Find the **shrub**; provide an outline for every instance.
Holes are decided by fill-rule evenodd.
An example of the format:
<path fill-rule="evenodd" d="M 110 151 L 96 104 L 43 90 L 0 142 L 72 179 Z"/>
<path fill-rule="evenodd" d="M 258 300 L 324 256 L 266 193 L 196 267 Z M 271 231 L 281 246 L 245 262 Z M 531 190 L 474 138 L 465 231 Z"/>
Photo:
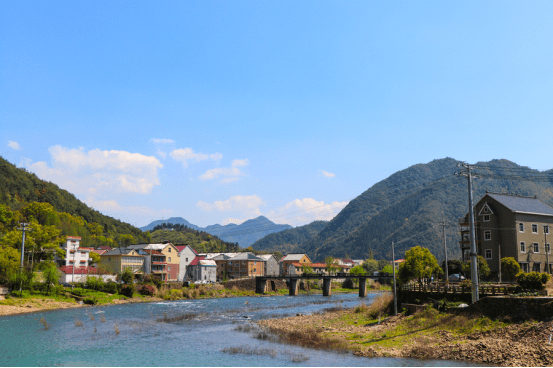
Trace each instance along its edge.
<path fill-rule="evenodd" d="M 535 290 L 539 290 L 543 289 L 545 285 L 550 279 L 550 275 L 546 273 L 532 272 L 529 273 L 519 272 L 516 276 L 517 281 L 522 288 L 526 290 L 530 289 Z"/>
<path fill-rule="evenodd" d="M 182 298 L 183 296 L 182 290 L 178 289 L 174 289 L 170 290 L 166 293 L 165 294 L 163 298 L 166 299 L 173 300 L 177 300 Z"/>
<path fill-rule="evenodd" d="M 114 294 L 118 293 L 118 284 L 114 282 L 109 282 L 104 285 L 104 292 L 111 293 L 109 294 Z"/>
<path fill-rule="evenodd" d="M 132 284 L 128 285 L 124 285 L 121 289 L 120 294 L 121 294 L 128 297 L 132 297 L 135 291 L 135 286 Z"/>
<path fill-rule="evenodd" d="M 134 280 L 134 274 L 130 268 L 128 266 L 123 272 L 121 275 L 121 277 L 122 281 L 126 284 L 132 284 Z"/>
<path fill-rule="evenodd" d="M 98 304 L 98 301 L 96 297 L 88 297 L 83 299 L 83 303 L 89 305 L 94 305 Z"/>
<path fill-rule="evenodd" d="M 80 288 L 74 288 L 72 292 L 73 294 L 78 296 L 82 296 L 84 295 L 86 291 L 84 289 Z"/>
<path fill-rule="evenodd" d="M 138 290 L 139 294 L 142 295 L 150 296 L 154 296 L 156 291 L 155 286 L 151 285 L 142 285 Z"/>

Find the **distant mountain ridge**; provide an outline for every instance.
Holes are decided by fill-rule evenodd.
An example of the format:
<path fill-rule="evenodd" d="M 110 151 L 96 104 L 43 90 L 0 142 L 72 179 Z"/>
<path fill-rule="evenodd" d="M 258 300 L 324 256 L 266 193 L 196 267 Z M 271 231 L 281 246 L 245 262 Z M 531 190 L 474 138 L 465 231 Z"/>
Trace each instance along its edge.
<path fill-rule="evenodd" d="M 395 243 L 396 258 L 403 258 L 405 251 L 416 245 L 427 247 L 440 260 L 444 258 L 442 231 L 437 224 L 445 219 L 451 223 L 446 229 L 448 256 L 452 259 L 460 256 L 457 220 L 468 212 L 467 178 L 453 175 L 462 168 L 456 167 L 463 162 L 450 158 L 436 159 L 426 164 L 418 164 L 397 172 L 376 184 L 354 199 L 316 235 L 291 248 L 283 237 L 280 244 L 272 243 L 273 250 L 284 250 L 292 252 L 306 252 L 314 261 L 322 261 L 326 256 L 360 258 L 366 258 L 371 250 L 376 258 L 391 259 L 391 242 Z M 493 160 L 477 163 L 475 172 L 480 178 L 473 180 L 473 195 L 475 203 L 487 192 L 508 192 L 531 196 L 535 195 L 544 203 L 553 206 L 553 169 L 542 172 L 518 165 L 508 160 Z M 265 244 L 263 239 L 256 244 Z"/>
<path fill-rule="evenodd" d="M 214 235 L 227 242 L 238 243 L 243 248 L 248 247 L 258 240 L 271 233 L 278 232 L 292 228 L 292 226 L 284 224 L 277 224 L 262 216 L 248 220 L 239 225 L 232 223 L 224 226 L 218 224 L 210 225 L 204 228 L 200 227 L 189 222 L 181 217 L 172 217 L 166 220 L 157 220 L 139 229 L 143 231 L 151 231 L 156 225 L 160 225 L 164 223 L 181 224 L 199 231 L 204 231 L 212 235 Z"/>

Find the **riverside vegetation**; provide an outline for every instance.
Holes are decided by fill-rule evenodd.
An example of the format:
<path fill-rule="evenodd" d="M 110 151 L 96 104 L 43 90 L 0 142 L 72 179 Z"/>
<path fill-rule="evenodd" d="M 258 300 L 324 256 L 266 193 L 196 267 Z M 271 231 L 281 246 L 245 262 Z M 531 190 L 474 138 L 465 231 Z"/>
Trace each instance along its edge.
<path fill-rule="evenodd" d="M 376 357 L 391 357 L 462 360 L 480 364 L 484 363 L 500 366 L 550 366 L 553 361 L 553 346 L 547 343 L 553 327 L 552 321 L 529 321 L 514 323 L 508 320 L 492 320 L 484 316 L 470 317 L 447 312 L 440 312 L 431 306 L 413 315 L 407 315 L 406 311 L 393 317 L 393 298 L 391 294 L 384 293 L 368 306 L 363 303 L 352 309 L 337 308 L 318 314 L 259 321 L 259 325 L 266 334 L 276 336 L 280 342 L 318 349 L 341 351 L 350 351 L 359 356 Z"/>

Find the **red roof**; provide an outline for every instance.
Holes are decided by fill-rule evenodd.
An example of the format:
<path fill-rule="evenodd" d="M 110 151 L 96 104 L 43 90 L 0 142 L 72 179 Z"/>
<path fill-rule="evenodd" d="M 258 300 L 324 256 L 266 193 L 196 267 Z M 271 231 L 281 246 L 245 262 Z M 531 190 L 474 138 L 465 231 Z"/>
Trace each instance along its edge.
<path fill-rule="evenodd" d="M 81 240 L 81 237 L 75 236 L 67 236 L 67 239 L 70 240 Z"/>
<path fill-rule="evenodd" d="M 92 251 L 92 252 L 96 253 L 100 255 L 101 255 L 107 252 L 107 250 L 97 249 Z"/>
<path fill-rule="evenodd" d="M 95 249 L 91 247 L 80 247 L 77 249 L 82 250 L 87 250 L 92 251 Z"/>
<path fill-rule="evenodd" d="M 325 268 L 327 267 L 326 263 L 292 263 L 293 266 L 298 267 L 303 267 L 303 265 L 309 266 L 313 268 Z M 334 265 L 335 267 L 344 268 L 348 268 L 351 266 L 346 266 Z"/>
<path fill-rule="evenodd" d="M 111 247 L 107 246 L 101 246 L 97 248 L 101 250 L 106 250 L 108 251 L 112 249 Z"/>
<path fill-rule="evenodd" d="M 189 264 L 190 266 L 197 265 L 198 265 L 199 261 L 205 259 L 205 256 L 196 256 L 193 261 Z"/>
<path fill-rule="evenodd" d="M 99 270 L 95 267 L 75 267 L 74 272 L 73 271 L 73 266 L 63 266 L 59 268 L 59 270 L 66 274 L 97 274 Z"/>
<path fill-rule="evenodd" d="M 159 255 L 164 256 L 164 254 L 157 250 L 145 249 L 144 250 L 144 251 L 153 255 Z"/>

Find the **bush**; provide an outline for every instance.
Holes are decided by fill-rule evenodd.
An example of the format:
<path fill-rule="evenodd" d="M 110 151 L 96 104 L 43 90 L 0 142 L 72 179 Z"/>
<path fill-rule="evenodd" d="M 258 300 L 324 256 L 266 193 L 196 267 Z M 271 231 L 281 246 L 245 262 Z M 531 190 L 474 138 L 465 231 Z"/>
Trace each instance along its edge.
<path fill-rule="evenodd" d="M 93 277 L 89 276 L 86 281 L 86 287 L 93 290 L 100 291 L 104 291 L 105 288 L 105 284 L 101 278 L 97 277 Z"/>
<path fill-rule="evenodd" d="M 104 285 L 104 292 L 111 293 L 109 294 L 114 294 L 118 293 L 119 289 L 118 288 L 118 284 L 114 282 L 109 282 Z"/>
<path fill-rule="evenodd" d="M 181 299 L 183 297 L 183 293 L 182 290 L 178 289 L 171 289 L 173 290 L 169 290 L 164 296 L 164 299 L 175 300 Z"/>
<path fill-rule="evenodd" d="M 88 297 L 83 299 L 83 303 L 89 305 L 95 305 L 99 302 L 98 301 L 95 297 Z"/>
<path fill-rule="evenodd" d="M 342 284 L 342 288 L 347 289 L 354 289 L 355 287 L 353 279 L 346 279 Z"/>
<path fill-rule="evenodd" d="M 128 297 L 132 297 L 136 290 L 134 284 L 129 284 L 131 285 L 125 285 L 121 288 L 120 293 L 121 294 Z"/>
<path fill-rule="evenodd" d="M 526 290 L 530 289 L 533 290 L 540 290 L 544 288 L 545 284 L 549 281 L 551 276 L 547 273 L 531 272 L 529 273 L 519 272 L 516 276 L 517 281 L 522 288 Z"/>
<path fill-rule="evenodd" d="M 72 292 L 73 294 L 78 296 L 82 296 L 84 295 L 86 291 L 84 289 L 80 288 L 74 288 Z"/>
<path fill-rule="evenodd" d="M 138 290 L 139 294 L 141 295 L 150 296 L 154 296 L 156 292 L 156 290 L 155 286 L 151 285 L 142 285 Z"/>

